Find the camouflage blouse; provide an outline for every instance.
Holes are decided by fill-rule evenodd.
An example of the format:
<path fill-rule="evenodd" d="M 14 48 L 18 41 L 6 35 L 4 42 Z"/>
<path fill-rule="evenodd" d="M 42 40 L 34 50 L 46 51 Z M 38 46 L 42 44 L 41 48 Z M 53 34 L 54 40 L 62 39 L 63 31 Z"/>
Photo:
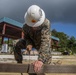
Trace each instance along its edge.
<path fill-rule="evenodd" d="M 23 26 L 24 38 L 26 41 L 26 46 L 31 44 L 33 47 L 37 49 L 39 53 L 38 58 L 38 60 L 42 61 L 43 63 L 48 64 L 51 62 L 51 52 L 50 45 L 51 47 L 50 42 L 51 42 L 50 35 L 51 37 L 50 30 L 50 23 L 48 19 L 45 19 L 44 23 L 40 26 L 36 28 L 38 29 L 34 30 L 32 27 L 30 27 L 26 24 Z"/>

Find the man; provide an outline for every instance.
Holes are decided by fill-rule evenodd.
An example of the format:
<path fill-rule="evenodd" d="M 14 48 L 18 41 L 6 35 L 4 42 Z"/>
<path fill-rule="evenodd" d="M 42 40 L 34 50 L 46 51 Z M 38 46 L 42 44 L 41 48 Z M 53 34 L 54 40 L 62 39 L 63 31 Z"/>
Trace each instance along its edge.
<path fill-rule="evenodd" d="M 18 63 L 22 63 L 22 58 L 21 49 L 24 49 L 25 48 L 30 51 L 30 49 L 31 51 L 33 47 L 37 49 L 39 53 L 38 58 L 38 60 L 33 63 L 35 72 L 38 72 L 41 68 L 43 64 L 49 64 L 51 61 L 51 57 L 50 44 L 51 40 L 50 42 L 50 35 L 51 37 L 50 32 L 50 24 L 49 20 L 45 18 L 45 14 L 43 10 L 38 6 L 37 5 L 33 5 L 31 6 L 30 6 L 25 14 L 24 19 L 25 19 L 25 23 L 22 30 L 23 30 L 24 35 L 24 39 L 22 39 L 16 43 L 16 45 L 14 51 L 15 58 L 17 62 Z"/>

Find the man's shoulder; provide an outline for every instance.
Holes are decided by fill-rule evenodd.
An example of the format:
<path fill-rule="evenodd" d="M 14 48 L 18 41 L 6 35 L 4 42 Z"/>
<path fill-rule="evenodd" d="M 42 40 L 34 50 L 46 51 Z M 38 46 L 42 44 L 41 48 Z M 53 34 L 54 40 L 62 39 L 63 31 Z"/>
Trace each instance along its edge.
<path fill-rule="evenodd" d="M 44 22 L 44 25 L 49 26 L 50 25 L 50 21 L 46 18 Z"/>
<path fill-rule="evenodd" d="M 46 17 L 45 22 L 50 22 Z"/>
<path fill-rule="evenodd" d="M 26 25 L 28 24 L 24 24 L 22 28 L 22 30 L 27 32 L 29 29 L 30 28 Z"/>
<path fill-rule="evenodd" d="M 23 29 L 28 29 L 30 27 L 26 24 L 24 24 L 23 27 Z"/>
<path fill-rule="evenodd" d="M 28 24 L 23 24 L 23 27 L 26 27 L 27 25 Z"/>

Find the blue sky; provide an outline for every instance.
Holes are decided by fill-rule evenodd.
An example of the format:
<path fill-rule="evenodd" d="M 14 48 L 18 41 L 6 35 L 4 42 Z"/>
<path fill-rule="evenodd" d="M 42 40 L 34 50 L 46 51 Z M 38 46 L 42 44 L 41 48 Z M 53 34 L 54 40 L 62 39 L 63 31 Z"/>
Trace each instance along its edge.
<path fill-rule="evenodd" d="M 8 17 L 17 21 L 23 23 L 25 22 L 24 17 L 25 13 L 26 13 L 28 8 L 32 5 L 37 5 L 41 7 L 44 11 L 46 15 L 45 14 L 46 18 L 48 18 L 50 20 L 51 24 L 51 29 L 55 29 L 60 32 L 64 32 L 66 34 L 71 37 L 72 36 L 74 36 L 76 39 L 76 0 L 0 0 L 0 18 L 4 17 Z"/>
<path fill-rule="evenodd" d="M 69 36 L 72 37 L 70 36 L 74 36 L 76 39 L 76 24 L 65 23 L 61 23 L 59 22 L 57 23 L 52 23 L 51 26 L 51 30 L 55 29 L 59 32 L 63 32 Z"/>

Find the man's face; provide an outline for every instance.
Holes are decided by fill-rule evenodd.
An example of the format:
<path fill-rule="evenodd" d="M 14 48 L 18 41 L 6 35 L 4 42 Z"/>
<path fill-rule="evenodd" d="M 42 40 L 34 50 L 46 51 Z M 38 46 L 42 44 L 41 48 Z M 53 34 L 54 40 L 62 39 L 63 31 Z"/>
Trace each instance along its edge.
<path fill-rule="evenodd" d="M 35 23 L 36 23 L 36 19 L 35 21 L 34 19 L 30 22 Z"/>

